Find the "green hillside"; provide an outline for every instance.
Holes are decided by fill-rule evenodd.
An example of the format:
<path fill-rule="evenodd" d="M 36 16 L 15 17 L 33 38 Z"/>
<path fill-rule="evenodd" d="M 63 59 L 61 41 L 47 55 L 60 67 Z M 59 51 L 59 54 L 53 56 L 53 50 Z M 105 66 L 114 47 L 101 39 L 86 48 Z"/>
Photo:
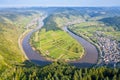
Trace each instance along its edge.
<path fill-rule="evenodd" d="M 114 16 L 116 17 L 112 17 L 104 18 L 98 21 L 101 21 L 105 23 L 105 24 L 109 26 L 113 26 L 116 30 L 120 30 L 120 17 L 118 16 Z"/>
<path fill-rule="evenodd" d="M 10 11 L 3 11 L 5 12 L 0 11 L 0 64 L 1 62 L 0 67 L 0 75 L 4 70 L 5 72 L 6 68 L 11 68 L 11 67 L 24 61 L 25 59 L 25 58 L 20 49 L 18 45 L 18 39 L 20 35 L 24 32 L 26 28 L 25 28 L 28 23 L 33 19 L 34 19 L 34 17 L 38 16 L 38 14 L 31 11 L 32 12 L 26 11 L 22 11 L 21 13 L 16 11 L 11 12 L 13 11 L 8 12 Z M 25 14 L 28 12 L 29 12 L 29 14 Z"/>

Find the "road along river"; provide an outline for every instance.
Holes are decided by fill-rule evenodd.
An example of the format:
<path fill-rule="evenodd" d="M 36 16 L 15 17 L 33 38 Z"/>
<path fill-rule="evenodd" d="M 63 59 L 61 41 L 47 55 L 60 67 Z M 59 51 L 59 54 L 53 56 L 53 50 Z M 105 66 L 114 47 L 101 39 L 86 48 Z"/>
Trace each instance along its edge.
<path fill-rule="evenodd" d="M 73 61 L 69 62 L 70 64 L 78 67 L 90 67 L 94 65 L 97 61 L 98 57 L 98 53 L 96 48 L 94 47 L 96 46 L 94 46 L 89 42 L 82 38 L 76 35 L 68 30 L 67 27 L 64 27 L 64 31 L 68 32 L 71 36 L 77 40 L 80 44 L 82 44 L 85 50 L 85 55 L 83 56 L 84 57 L 76 61 Z M 52 62 L 47 60 L 41 55 L 39 54 L 41 53 L 39 53 L 32 49 L 32 48 L 29 42 L 31 35 L 38 30 L 41 29 L 42 26 L 44 25 L 43 20 L 44 19 L 40 19 L 39 24 L 39 26 L 35 29 L 31 31 L 23 38 L 22 43 L 22 47 L 25 54 L 29 60 L 30 61 L 36 64 L 43 66 L 47 64 L 53 63 Z"/>

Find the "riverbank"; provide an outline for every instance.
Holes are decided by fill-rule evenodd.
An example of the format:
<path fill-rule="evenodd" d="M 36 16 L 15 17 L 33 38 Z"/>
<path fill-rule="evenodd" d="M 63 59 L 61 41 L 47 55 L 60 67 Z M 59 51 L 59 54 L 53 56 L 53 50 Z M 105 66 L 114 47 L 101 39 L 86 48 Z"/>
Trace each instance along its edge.
<path fill-rule="evenodd" d="M 31 37 L 32 34 L 38 30 L 42 28 L 41 27 L 44 25 L 43 21 L 45 17 L 41 17 L 38 22 L 39 22 L 39 25 L 28 33 L 23 39 L 22 41 L 22 45 L 21 45 L 26 56 L 28 57 L 29 61 L 35 64 L 39 65 L 44 66 L 51 63 L 51 62 L 47 60 L 37 52 L 38 51 L 33 50 L 32 46 L 31 46 L 29 41 Z"/>
<path fill-rule="evenodd" d="M 24 38 L 31 30 L 25 30 L 20 36 L 18 39 L 18 45 L 21 51 L 24 55 L 25 59 L 29 60 L 29 59 L 26 55 L 22 47 L 22 42 Z"/>

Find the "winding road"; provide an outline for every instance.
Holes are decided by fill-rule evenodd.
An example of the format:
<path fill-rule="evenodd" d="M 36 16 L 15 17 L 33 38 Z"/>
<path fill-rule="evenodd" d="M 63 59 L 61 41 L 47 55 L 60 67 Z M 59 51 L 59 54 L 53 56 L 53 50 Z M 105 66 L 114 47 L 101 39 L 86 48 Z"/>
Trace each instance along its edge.
<path fill-rule="evenodd" d="M 89 42 L 82 38 L 74 34 L 67 29 L 67 27 L 64 27 L 64 31 L 68 32 L 71 36 L 77 40 L 80 44 L 82 44 L 85 50 L 85 54 L 80 60 L 69 62 L 70 64 L 75 66 L 78 67 L 82 67 L 80 68 L 85 67 L 90 67 L 94 65 L 95 64 L 96 64 L 98 57 L 98 52 L 95 46 L 94 46 Z M 29 42 L 30 38 L 31 35 L 38 30 L 44 25 L 43 20 L 44 19 L 40 19 L 39 24 L 39 26 L 35 29 L 31 31 L 23 38 L 22 43 L 22 47 L 25 54 L 29 60 L 30 61 L 34 63 L 42 66 L 52 63 L 52 62 L 47 60 L 37 52 L 33 50 Z"/>

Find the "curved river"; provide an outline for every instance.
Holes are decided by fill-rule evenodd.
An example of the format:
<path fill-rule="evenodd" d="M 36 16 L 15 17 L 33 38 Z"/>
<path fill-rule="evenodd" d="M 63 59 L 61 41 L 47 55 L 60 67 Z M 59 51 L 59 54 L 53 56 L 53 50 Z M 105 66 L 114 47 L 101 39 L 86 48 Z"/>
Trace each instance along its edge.
<path fill-rule="evenodd" d="M 94 65 L 95 64 L 96 64 L 98 57 L 98 52 L 95 46 L 94 46 L 89 42 L 82 38 L 74 34 L 67 29 L 67 27 L 64 27 L 64 31 L 68 32 L 71 36 L 77 40 L 80 44 L 82 44 L 85 50 L 85 55 L 80 59 L 76 61 L 73 61 L 69 62 L 70 64 L 75 66 L 78 67 L 82 67 L 80 68 L 85 67 L 90 67 Z M 40 19 L 39 24 L 39 26 L 35 29 L 31 31 L 23 38 L 22 43 L 22 47 L 25 53 L 25 54 L 30 61 L 34 63 L 42 66 L 52 63 L 52 62 L 47 60 L 37 52 L 33 50 L 30 44 L 29 43 L 30 35 L 31 37 L 32 33 L 36 32 L 38 30 L 44 25 L 43 20 L 44 19 Z"/>
<path fill-rule="evenodd" d="M 81 59 L 71 62 L 69 62 L 76 66 L 81 67 L 90 67 L 97 63 L 98 57 L 98 52 L 95 46 L 86 40 L 79 36 L 73 33 L 66 28 L 68 27 L 64 27 L 63 30 L 67 32 L 68 34 L 69 32 L 69 36 L 70 35 L 75 39 L 83 46 L 85 50 L 85 54 L 84 55 Z"/>

